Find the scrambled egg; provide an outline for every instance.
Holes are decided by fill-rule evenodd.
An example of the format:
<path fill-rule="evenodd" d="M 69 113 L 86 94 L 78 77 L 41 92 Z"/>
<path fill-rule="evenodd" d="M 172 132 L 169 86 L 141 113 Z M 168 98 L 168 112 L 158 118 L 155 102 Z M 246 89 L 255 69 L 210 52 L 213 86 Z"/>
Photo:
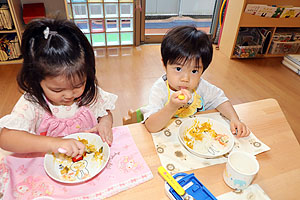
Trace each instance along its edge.
<path fill-rule="evenodd" d="M 184 138 L 183 138 L 186 144 L 190 149 L 194 149 L 194 145 L 195 141 L 202 141 L 204 137 L 210 137 L 214 140 L 219 142 L 220 144 L 224 146 L 229 142 L 229 138 L 227 135 L 223 134 L 217 134 L 215 130 L 212 129 L 212 123 L 209 122 L 205 122 L 201 124 L 199 123 L 201 122 L 196 119 L 194 120 L 194 124 L 184 132 Z"/>

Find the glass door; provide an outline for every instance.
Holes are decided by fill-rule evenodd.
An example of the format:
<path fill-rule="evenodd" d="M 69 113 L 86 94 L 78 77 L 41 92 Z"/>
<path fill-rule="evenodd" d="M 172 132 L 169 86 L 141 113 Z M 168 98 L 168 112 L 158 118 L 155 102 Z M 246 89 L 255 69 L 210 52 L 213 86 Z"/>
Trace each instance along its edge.
<path fill-rule="evenodd" d="M 217 17 L 213 17 L 219 13 L 214 10 L 219 6 L 217 2 L 222 0 L 206 0 L 208 1 L 191 0 L 140 0 L 142 6 L 140 30 L 141 34 L 141 43 L 156 43 L 161 42 L 163 37 L 167 31 L 171 28 L 176 26 L 187 25 L 194 25 L 198 29 L 203 31 L 210 35 L 212 35 L 216 25 L 213 21 Z"/>
<path fill-rule="evenodd" d="M 89 40 L 93 47 L 111 47 L 130 46 L 134 45 L 134 5 L 133 0 L 66 0 L 65 3 L 66 3 L 67 15 L 69 19 L 74 21 L 75 24 L 79 27 Z"/>

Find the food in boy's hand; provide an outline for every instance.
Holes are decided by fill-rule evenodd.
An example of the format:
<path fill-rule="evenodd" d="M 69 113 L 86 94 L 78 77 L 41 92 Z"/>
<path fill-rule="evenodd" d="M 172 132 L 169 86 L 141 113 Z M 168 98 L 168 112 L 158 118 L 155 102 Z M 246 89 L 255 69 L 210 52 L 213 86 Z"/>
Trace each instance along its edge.
<path fill-rule="evenodd" d="M 227 134 L 216 133 L 216 132 L 212 127 L 213 124 L 208 121 L 203 123 L 201 123 L 196 119 L 195 118 L 193 125 L 185 130 L 183 137 L 185 143 L 189 148 L 194 150 L 198 152 L 199 153 L 206 153 L 212 150 L 212 149 L 215 151 L 219 151 L 225 148 L 229 142 L 229 138 Z"/>
<path fill-rule="evenodd" d="M 178 99 L 183 100 L 185 99 L 185 96 L 183 94 L 179 94 L 181 95 L 178 95 Z"/>

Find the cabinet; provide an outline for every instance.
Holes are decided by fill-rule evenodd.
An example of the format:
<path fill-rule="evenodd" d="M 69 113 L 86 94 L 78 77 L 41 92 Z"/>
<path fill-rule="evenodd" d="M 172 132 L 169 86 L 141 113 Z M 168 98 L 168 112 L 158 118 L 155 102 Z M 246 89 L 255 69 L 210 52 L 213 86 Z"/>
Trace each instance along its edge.
<path fill-rule="evenodd" d="M 22 18 L 22 14 L 21 10 L 22 8 L 21 1 L 19 0 L 8 0 L 6 1 L 1 1 L 2 4 L 7 4 L 9 8 L 9 11 L 11 15 L 13 25 L 13 29 L 10 30 L 6 29 L 0 30 L 0 34 L 1 36 L 6 35 L 16 35 L 18 40 L 17 44 L 20 48 L 21 44 L 21 36 L 24 29 L 23 21 Z M 22 59 L 20 58 L 11 60 L 4 61 L 0 61 L 0 64 L 11 64 L 22 63 Z"/>
<path fill-rule="evenodd" d="M 285 55 L 283 54 L 270 54 L 269 51 L 272 41 L 274 34 L 278 28 L 300 28 L 300 17 L 296 18 L 270 18 L 262 17 L 245 13 L 244 12 L 247 4 L 254 4 L 277 5 L 292 5 L 295 7 L 300 7 L 300 0 L 287 0 L 283 1 L 277 0 L 230 0 L 227 7 L 225 19 L 221 35 L 219 46 L 220 51 L 230 58 L 236 58 L 234 51 L 239 31 L 241 27 L 261 27 L 268 28 L 271 32 L 271 37 L 270 42 L 266 48 L 267 48 L 266 52 L 263 54 L 257 56 L 262 57 L 280 57 Z"/>

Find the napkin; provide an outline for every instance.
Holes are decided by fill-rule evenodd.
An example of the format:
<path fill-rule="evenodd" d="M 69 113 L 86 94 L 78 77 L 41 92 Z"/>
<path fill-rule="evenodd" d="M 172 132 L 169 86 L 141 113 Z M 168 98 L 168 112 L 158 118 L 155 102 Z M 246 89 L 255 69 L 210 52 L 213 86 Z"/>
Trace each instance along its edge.
<path fill-rule="evenodd" d="M 109 161 L 103 171 L 93 178 L 83 183 L 77 184 L 66 184 L 54 181 L 46 173 L 43 166 L 44 158 L 42 155 L 34 154 L 15 154 L 4 157 L 0 163 L 0 191 L 3 195 L 3 199 L 18 199 L 22 200 L 29 199 L 53 199 L 57 200 L 64 199 L 72 199 L 76 200 L 83 199 L 102 199 L 110 196 L 138 185 L 153 178 L 151 171 L 144 160 L 137 147 L 132 137 L 128 128 L 123 126 L 124 127 L 119 127 L 113 128 L 114 140 L 110 150 L 111 152 Z"/>
<path fill-rule="evenodd" d="M 218 200 L 253 200 L 251 199 L 256 200 L 254 199 L 261 200 L 271 200 L 270 198 L 263 190 L 258 184 L 253 184 L 248 187 L 241 192 L 239 193 L 237 193 L 233 191 L 223 194 L 217 197 Z"/>
<path fill-rule="evenodd" d="M 178 138 L 180 124 L 189 118 L 177 118 L 167 127 L 161 131 L 156 133 L 152 133 L 152 137 L 154 144 L 162 165 L 171 173 L 177 173 L 205 167 L 217 164 L 225 163 L 227 160 L 227 154 L 223 156 L 215 158 L 210 158 L 208 159 L 199 157 L 189 152 L 181 143 Z M 249 136 L 247 137 L 236 139 L 238 138 L 234 137 L 235 143 L 232 151 L 244 151 L 250 153 L 254 155 L 270 150 L 270 148 L 262 142 L 251 132 Z M 210 118 L 218 121 L 230 129 L 230 127 L 226 119 L 218 113 L 213 113 L 197 115 L 190 117 L 201 117 Z"/>

